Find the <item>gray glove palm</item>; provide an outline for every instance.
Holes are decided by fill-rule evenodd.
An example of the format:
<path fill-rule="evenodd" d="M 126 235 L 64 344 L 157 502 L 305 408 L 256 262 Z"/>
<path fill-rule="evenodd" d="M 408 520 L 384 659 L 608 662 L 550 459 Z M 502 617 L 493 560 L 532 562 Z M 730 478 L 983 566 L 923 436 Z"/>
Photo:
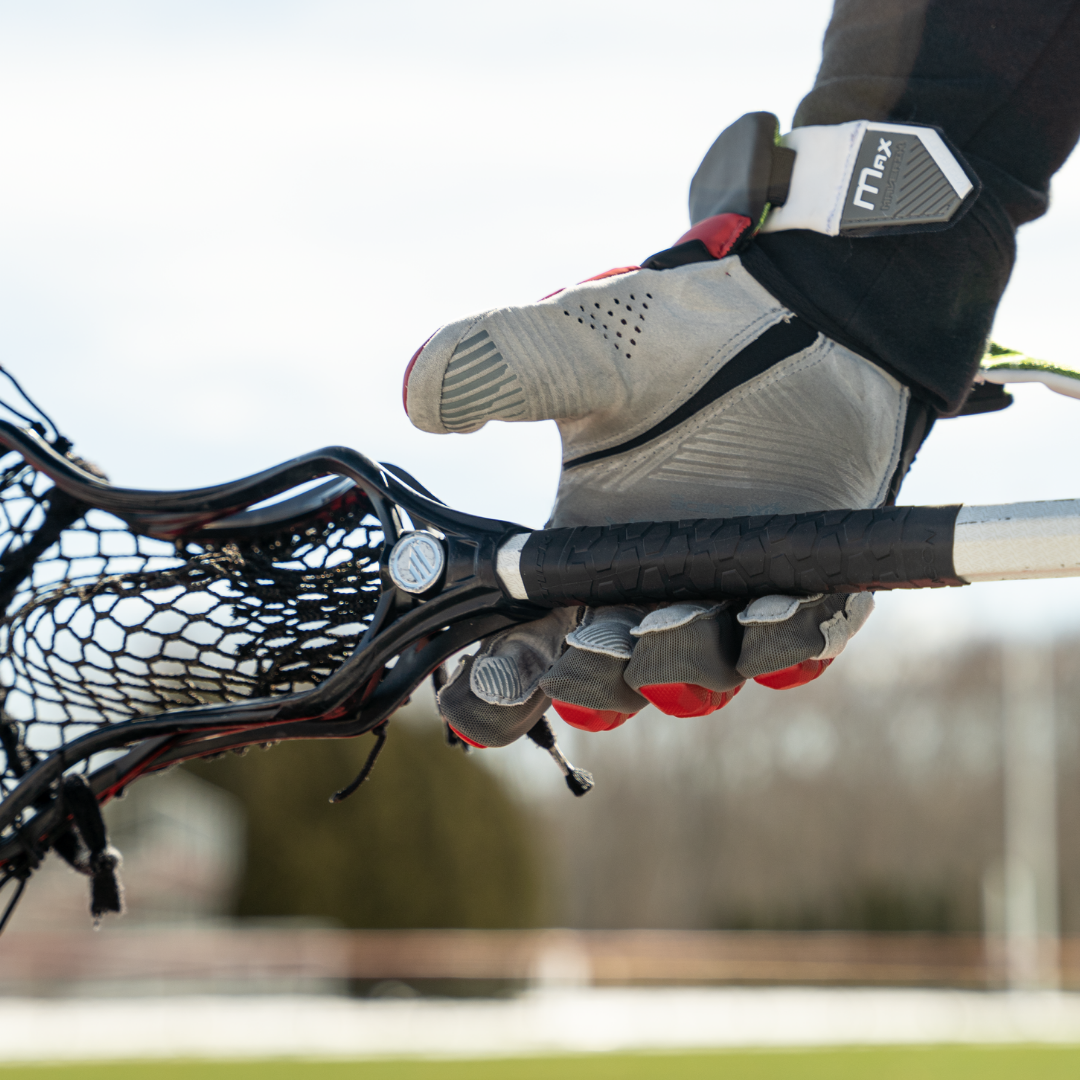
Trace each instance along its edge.
<path fill-rule="evenodd" d="M 406 374 L 406 408 L 416 426 L 438 433 L 476 431 L 490 420 L 523 421 L 555 419 L 562 435 L 565 462 L 550 526 L 569 526 L 881 506 L 899 460 L 909 392 L 889 374 L 795 318 L 731 257 L 662 271 L 632 270 L 586 282 L 532 305 L 493 311 L 443 327 L 418 351 Z M 440 693 L 440 708 L 453 728 L 478 745 L 503 745 L 524 733 L 551 703 L 567 721 L 594 731 L 618 725 L 649 701 L 673 715 L 700 715 L 725 705 L 748 677 L 782 688 L 819 675 L 866 618 L 873 603 L 868 595 L 811 598 L 769 597 L 738 610 L 727 604 L 688 604 L 561 611 L 493 637 L 461 665 Z"/>

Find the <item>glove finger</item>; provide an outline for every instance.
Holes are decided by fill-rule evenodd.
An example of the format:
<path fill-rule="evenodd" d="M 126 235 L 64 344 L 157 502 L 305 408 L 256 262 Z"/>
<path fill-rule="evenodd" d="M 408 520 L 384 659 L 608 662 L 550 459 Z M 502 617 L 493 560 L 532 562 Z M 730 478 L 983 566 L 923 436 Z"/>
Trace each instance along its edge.
<path fill-rule="evenodd" d="M 491 420 L 518 421 L 577 418 L 618 405 L 613 394 L 625 403 L 630 379 L 625 372 L 655 368 L 654 357 L 662 357 L 669 367 L 674 362 L 664 344 L 672 327 L 680 327 L 680 340 L 685 339 L 685 298 L 679 290 L 665 299 L 652 297 L 646 290 L 659 288 L 661 274 L 628 266 L 552 294 L 537 304 L 492 310 L 443 326 L 415 353 L 406 370 L 403 391 L 406 411 L 414 425 L 432 433 L 474 432 Z M 707 297 L 697 302 L 712 311 L 721 328 L 747 321 L 715 302 L 715 293 L 732 291 L 724 272 L 707 268 L 697 273 L 708 278 Z M 713 354 L 715 325 L 700 329 L 692 356 L 682 362 L 696 372 L 702 353 Z M 659 323 L 656 332 L 646 335 L 646 327 Z"/>
<path fill-rule="evenodd" d="M 727 704 L 743 685 L 744 679 L 736 667 L 739 651 L 739 631 L 733 615 L 725 605 L 707 605 L 679 603 L 651 612 L 631 633 L 637 640 L 624 677 L 629 685 L 666 714 L 682 717 L 702 716 L 715 711 Z"/>
<path fill-rule="evenodd" d="M 437 693 L 439 712 L 453 732 L 469 745 L 480 748 L 501 747 L 508 745 L 527 733 L 550 705 L 550 701 L 538 688 L 522 702 L 515 705 L 492 704 L 483 700 L 471 691 L 470 684 L 476 657 L 466 656 L 444 687 Z"/>
<path fill-rule="evenodd" d="M 540 679 L 552 666 L 563 651 L 566 637 L 576 626 L 580 615 L 580 608 L 557 608 L 541 619 L 513 627 L 485 640 L 471 668 L 469 682 L 472 693 L 482 700 L 493 705 L 510 706 L 521 704 L 535 691 Z"/>
<path fill-rule="evenodd" d="M 616 443 L 621 433 L 669 411 L 673 389 L 694 383 L 708 366 L 720 367 L 745 343 L 781 318 L 786 310 L 739 266 L 710 261 L 681 268 L 679 275 L 627 266 L 559 291 L 535 304 L 494 309 L 443 326 L 422 346 L 407 368 L 403 390 L 408 417 L 420 429 L 438 434 L 474 432 L 491 420 L 519 422 L 549 419 L 568 422 L 578 435 L 563 433 L 571 442 L 594 447 Z M 810 345 L 815 333 L 808 331 L 800 348 Z"/>
<path fill-rule="evenodd" d="M 539 686 L 551 699 L 555 710 L 568 724 L 589 731 L 610 730 L 622 724 L 647 704 L 647 700 L 625 682 L 624 673 L 635 643 L 630 631 L 642 620 L 643 610 L 633 606 L 612 606 L 587 609 L 581 626 L 566 637 L 567 649 L 548 673 L 540 679 Z"/>
<path fill-rule="evenodd" d="M 873 598 L 868 592 L 807 597 L 769 596 L 754 601 L 737 617 L 744 630 L 737 670 L 744 676 L 778 689 L 802 685 L 820 676 L 865 622 L 874 606 Z"/>
<path fill-rule="evenodd" d="M 527 732 L 551 702 L 538 686 L 541 677 L 556 660 L 563 648 L 566 634 L 577 622 L 579 611 L 573 608 L 557 609 L 542 619 L 515 627 L 486 639 L 477 655 L 464 657 L 455 672 L 438 693 L 438 703 L 441 714 L 453 731 L 471 745 L 483 747 L 505 746 Z"/>

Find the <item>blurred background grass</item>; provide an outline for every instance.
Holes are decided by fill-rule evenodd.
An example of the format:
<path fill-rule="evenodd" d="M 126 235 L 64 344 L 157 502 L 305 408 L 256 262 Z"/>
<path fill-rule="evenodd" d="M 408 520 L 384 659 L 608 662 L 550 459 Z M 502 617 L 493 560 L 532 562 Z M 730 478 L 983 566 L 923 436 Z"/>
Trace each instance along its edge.
<path fill-rule="evenodd" d="M 54 1066 L 0 1067 L 3 1080 L 347 1080 L 548 1080 L 643 1080 L 662 1077 L 666 1080 L 703 1080 L 722 1077 L 726 1080 L 1014 1080 L 1019 1077 L 1041 1080 L 1073 1080 L 1080 1072 L 1080 1047 L 914 1047 L 802 1051 L 734 1052 L 710 1054 L 612 1055 L 459 1061 L 329 1062 L 300 1061 L 222 1062 L 144 1062 Z"/>

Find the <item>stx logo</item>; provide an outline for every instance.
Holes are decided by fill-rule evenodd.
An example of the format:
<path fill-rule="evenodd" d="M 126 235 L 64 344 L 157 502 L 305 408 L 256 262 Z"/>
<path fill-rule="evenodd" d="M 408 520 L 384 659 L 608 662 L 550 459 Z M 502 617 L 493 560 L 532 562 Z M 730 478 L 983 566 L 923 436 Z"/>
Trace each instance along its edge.
<path fill-rule="evenodd" d="M 860 174 L 859 181 L 854 194 L 853 205 L 869 210 L 875 210 L 877 206 L 862 197 L 865 193 L 879 194 L 880 188 L 870 185 L 868 177 L 879 180 L 883 177 L 886 163 L 892 156 L 892 141 L 884 138 L 879 138 L 879 143 L 872 167 L 863 168 Z"/>

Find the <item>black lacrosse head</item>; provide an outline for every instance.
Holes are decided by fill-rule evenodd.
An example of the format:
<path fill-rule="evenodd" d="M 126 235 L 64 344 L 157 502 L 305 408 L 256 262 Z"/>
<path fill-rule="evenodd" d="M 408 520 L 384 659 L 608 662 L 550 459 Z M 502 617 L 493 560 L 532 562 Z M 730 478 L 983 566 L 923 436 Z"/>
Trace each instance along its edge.
<path fill-rule="evenodd" d="M 101 803 L 139 776 L 177 762 L 282 739 L 353 737 L 382 725 L 424 678 L 454 653 L 480 638 L 543 612 L 506 595 L 495 574 L 495 550 L 521 526 L 466 515 L 446 507 L 400 469 L 375 463 L 344 447 L 321 450 L 234 483 L 194 491 L 158 492 L 121 489 L 37 431 L 0 422 L 0 645 L 0 874 L 19 876 L 54 843 L 78 830 L 61 781 L 78 772 Z M 419 583 L 392 556 L 428 571 L 424 550 L 438 552 L 437 574 Z"/>

